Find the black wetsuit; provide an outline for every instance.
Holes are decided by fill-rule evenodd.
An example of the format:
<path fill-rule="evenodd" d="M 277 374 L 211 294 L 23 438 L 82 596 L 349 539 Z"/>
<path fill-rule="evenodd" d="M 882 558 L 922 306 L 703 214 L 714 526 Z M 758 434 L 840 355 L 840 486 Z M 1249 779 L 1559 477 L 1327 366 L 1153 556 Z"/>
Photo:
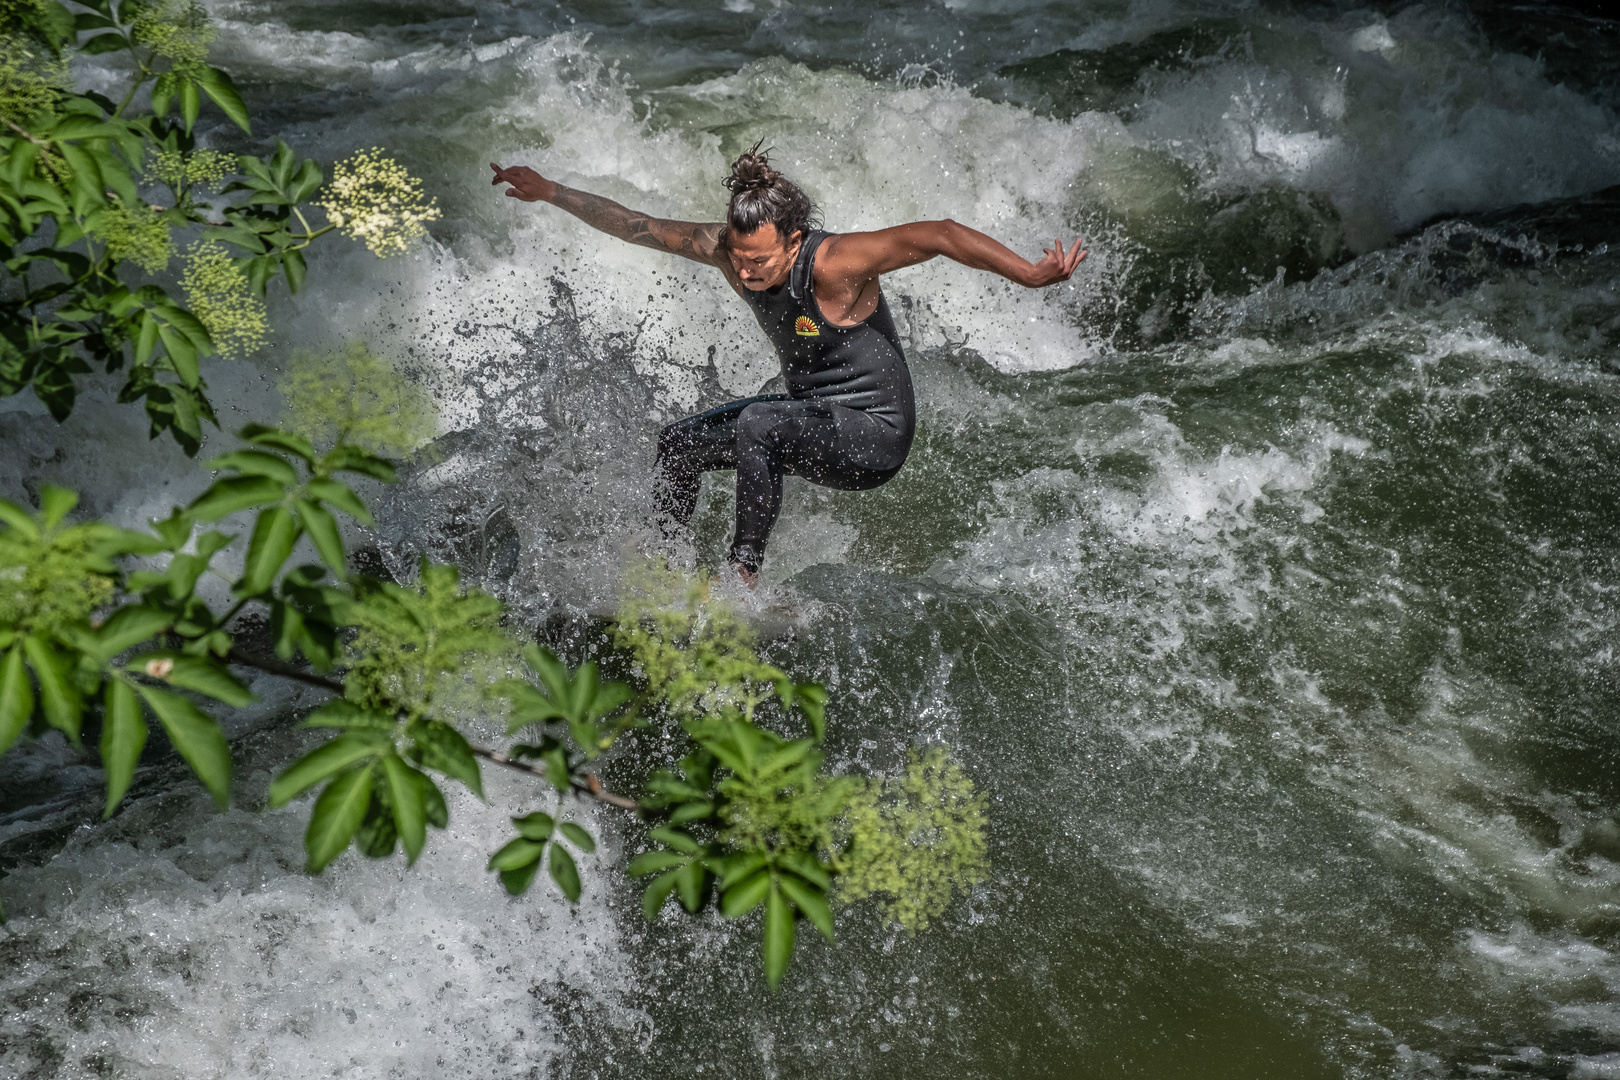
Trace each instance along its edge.
<path fill-rule="evenodd" d="M 813 267 L 816 251 L 828 234 L 816 230 L 804 240 L 786 283 L 774 289 L 742 293 L 778 352 L 789 393 L 735 401 L 668 426 L 660 433 L 654 494 L 658 509 L 683 525 L 693 516 L 702 471 L 736 469 L 736 528 L 729 559 L 754 573 L 759 570 L 769 533 L 780 510 L 783 474 L 797 475 L 820 485 L 845 490 L 873 489 L 893 477 L 905 462 L 914 436 L 915 414 L 912 385 L 894 322 L 882 293 L 872 315 L 855 326 L 838 326 L 824 319 L 814 296 Z"/>

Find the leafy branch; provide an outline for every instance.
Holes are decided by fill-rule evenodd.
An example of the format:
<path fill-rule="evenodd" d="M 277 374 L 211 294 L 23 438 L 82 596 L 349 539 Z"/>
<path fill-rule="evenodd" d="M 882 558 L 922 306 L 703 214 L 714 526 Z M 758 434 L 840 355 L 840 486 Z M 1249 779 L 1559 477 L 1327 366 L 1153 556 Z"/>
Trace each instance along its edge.
<path fill-rule="evenodd" d="M 256 350 L 268 329 L 263 300 L 278 277 L 296 294 L 308 275 L 305 251 L 318 237 L 340 229 L 382 256 L 404 251 L 439 213 L 404 169 L 370 150 L 340 164 L 322 204 L 332 221 L 313 227 L 304 211 L 327 182 L 322 166 L 279 142 L 267 159 L 200 148 L 193 133 L 206 100 L 244 133 L 252 131 L 249 113 L 228 73 L 205 62 L 213 32 L 201 7 L 186 0 L 90 0 L 76 13 L 55 0 L 8 6 L 0 34 L 52 57 L 128 53 L 133 69 L 119 103 L 95 91 L 75 91 L 22 67 L 7 71 L 29 91 L 0 99 L 0 258 L 11 287 L 0 297 L 0 397 L 31 389 L 59 422 L 71 415 L 80 377 L 95 370 L 127 372 L 118 400 L 144 403 L 154 437 L 166 431 L 190 454 L 200 449 L 203 422 L 217 423 L 200 363 L 210 355 Z M 144 278 L 162 272 L 179 253 L 176 235 L 195 237 L 187 250 L 182 301 Z M 134 108 L 143 89 L 151 90 L 146 109 Z"/>

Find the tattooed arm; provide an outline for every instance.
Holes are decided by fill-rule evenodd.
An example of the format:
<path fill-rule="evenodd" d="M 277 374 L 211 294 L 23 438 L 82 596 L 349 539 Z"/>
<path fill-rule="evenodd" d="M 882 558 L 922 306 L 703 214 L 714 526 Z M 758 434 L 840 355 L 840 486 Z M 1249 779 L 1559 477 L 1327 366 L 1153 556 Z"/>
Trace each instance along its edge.
<path fill-rule="evenodd" d="M 527 201 L 545 201 L 557 206 L 597 229 L 622 240 L 720 267 L 731 277 L 731 266 L 718 245 L 722 227 L 719 223 L 696 223 L 657 218 L 631 210 L 611 200 L 557 184 L 524 165 L 506 168 L 490 163 L 495 174 L 491 184 L 511 184 L 505 195 Z"/>

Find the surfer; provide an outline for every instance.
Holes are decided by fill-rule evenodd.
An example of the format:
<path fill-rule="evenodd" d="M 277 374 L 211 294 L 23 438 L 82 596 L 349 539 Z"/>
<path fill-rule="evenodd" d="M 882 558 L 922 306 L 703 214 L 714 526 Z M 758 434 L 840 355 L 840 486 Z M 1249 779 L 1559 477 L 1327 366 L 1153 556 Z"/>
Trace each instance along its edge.
<path fill-rule="evenodd" d="M 1086 254 L 1078 238 L 1066 253 L 1060 239 L 1032 263 L 992 238 L 953 221 L 920 221 L 870 232 L 831 234 L 818 229 L 818 210 L 801 189 L 773 168 L 757 145 L 737 158 L 723 183 L 731 192 L 725 222 L 699 223 L 653 218 L 601 197 L 560 185 L 525 166 L 503 167 L 492 162 L 493 184 L 508 184 L 507 197 L 552 203 L 610 236 L 716 267 L 750 307 L 778 353 L 788 393 L 738 400 L 669 425 L 659 436 L 653 495 L 661 518 L 685 527 L 694 512 L 702 472 L 714 470 L 736 471 L 735 531 L 728 559 L 753 588 L 781 502 L 784 474 L 842 490 L 874 489 L 898 473 L 910 452 L 915 426 L 913 390 L 902 347 L 879 281 L 881 275 L 942 256 L 1034 289 L 1068 280 Z"/>

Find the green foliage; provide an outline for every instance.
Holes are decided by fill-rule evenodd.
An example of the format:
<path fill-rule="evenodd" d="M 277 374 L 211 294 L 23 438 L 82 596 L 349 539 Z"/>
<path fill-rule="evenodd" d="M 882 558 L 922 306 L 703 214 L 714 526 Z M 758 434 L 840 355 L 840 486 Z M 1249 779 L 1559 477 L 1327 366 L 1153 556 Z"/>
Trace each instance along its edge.
<path fill-rule="evenodd" d="M 520 895 L 526 891 L 535 877 L 548 843 L 550 847 L 549 872 L 556 885 L 571 902 L 577 902 L 582 892 L 582 883 L 573 856 L 562 843 L 562 838 L 585 853 L 595 852 L 595 842 L 586 830 L 574 822 L 558 821 L 545 812 L 536 812 L 512 819 L 519 835 L 491 856 L 487 869 L 498 872 L 503 885 L 511 895 Z"/>
<path fill-rule="evenodd" d="M 337 351 L 323 352 L 300 350 L 294 353 L 287 372 L 278 385 L 288 407 L 284 426 L 318 443 L 336 441 L 358 446 L 383 456 L 406 457 L 435 433 L 438 412 L 430 395 L 359 341 L 350 341 Z"/>
<path fill-rule="evenodd" d="M 166 268 L 175 251 L 169 225 L 147 205 L 139 202 L 126 206 L 120 198 L 112 198 L 97 216 L 89 231 L 90 236 L 105 243 L 107 259 L 133 263 L 149 274 L 157 274 Z"/>
<path fill-rule="evenodd" d="M 58 96 L 68 83 L 69 75 L 66 66 L 61 59 L 25 38 L 8 34 L 0 39 L 0 121 L 26 124 L 34 118 L 54 112 Z"/>
<path fill-rule="evenodd" d="M 63 518 L 78 503 L 75 493 L 48 484 L 41 491 L 44 512 L 34 516 L 8 500 L 0 500 L 0 519 L 9 527 L 0 534 L 0 625 L 17 633 L 56 636 L 71 625 L 87 622 L 92 612 L 112 598 L 115 586 L 113 557 L 120 552 L 119 533 L 101 524 L 66 525 Z"/>
<path fill-rule="evenodd" d="M 209 46 L 215 38 L 216 33 L 203 6 L 195 0 L 158 0 L 154 3 L 149 3 L 139 9 L 129 28 L 135 41 L 150 48 L 152 56 L 166 58 L 173 63 L 173 70 L 195 76 L 205 69 Z"/>
<path fill-rule="evenodd" d="M 254 667 L 323 684 L 336 695 L 304 722 L 331 735 L 276 776 L 268 792 L 271 807 L 314 793 L 305 835 L 306 870 L 318 874 L 352 846 L 374 859 L 402 850 L 412 865 L 425 851 L 428 826 L 444 830 L 450 817 L 440 778 L 458 781 L 482 798 L 481 758 L 528 772 L 549 783 L 558 806 L 512 818 L 517 835 L 492 854 L 488 867 L 514 897 L 530 889 L 542 866 L 570 903 L 584 893 L 578 855 L 595 852 L 595 839 L 564 813 L 563 800 L 587 795 L 649 815 L 651 848 L 630 861 L 629 874 L 649 878 L 642 910 L 655 919 L 672 895 L 693 914 L 712 904 L 729 920 L 761 915 L 761 960 L 768 986 L 779 987 L 791 962 L 801 918 L 834 940 L 833 900 L 884 899 L 891 919 L 918 930 L 985 872 L 984 799 L 942 749 L 915 756 L 902 779 L 830 776 L 821 747 L 827 695 L 820 685 L 796 683 L 758 656 L 745 623 L 707 596 L 706 583 L 648 569 L 640 577 L 648 592 L 627 594 L 615 635 L 646 677 L 644 689 L 602 678 L 595 661 L 572 669 L 537 645 L 517 651 L 501 624 L 501 603 L 461 584 L 455 568 L 424 563 L 411 587 L 348 573 L 338 514 L 369 523 L 367 508 L 337 473 L 393 480 L 391 463 L 345 441 L 320 455 L 305 436 L 252 424 L 240 432 L 246 444 L 208 463 L 220 476 L 195 500 L 139 532 L 66 520 L 77 499 L 65 489 L 45 487 L 37 515 L 0 499 L 0 751 L 54 727 L 77 745 L 85 722 L 99 720 L 108 816 L 129 792 L 153 721 L 222 807 L 232 784 L 230 750 L 207 701 L 239 707 L 254 697 L 231 668 Z M 648 714 L 679 725 L 692 744 L 677 768 L 657 770 L 641 803 L 605 792 L 589 765 Z M 475 748 L 449 719 L 492 697 L 505 700 L 510 734 L 528 738 L 504 752 Z M 250 604 L 267 611 L 278 656 L 338 676 L 328 681 L 241 652 L 233 618 Z M 196 590 L 216 555 L 246 538 L 229 609 L 217 612 Z M 200 528 L 247 512 L 254 521 L 239 532 Z M 288 565 L 306 537 L 322 564 Z M 802 723 L 809 735 L 792 738 L 773 729 Z M 152 560 L 141 570 L 124 565 L 132 554 Z"/>
<path fill-rule="evenodd" d="M 725 704 L 757 703 L 773 691 L 785 673 L 758 657 L 753 631 L 728 606 L 710 602 L 710 580 L 703 575 L 689 580 L 651 562 L 626 575 L 624 594 L 613 632 L 615 645 L 631 654 L 646 685 L 646 694 L 678 716 L 693 716 Z"/>
<path fill-rule="evenodd" d="M 848 802 L 841 825 L 842 838 L 847 838 L 847 853 L 836 859 L 839 899 L 848 903 L 875 896 L 885 897 L 887 917 L 913 933 L 944 913 L 954 896 L 981 880 L 987 871 L 986 798 L 977 792 L 970 778 L 942 747 L 920 754 L 913 752 L 904 775 L 897 779 L 875 778 L 862 783 Z"/>
<path fill-rule="evenodd" d="M 0 301 L 0 397 L 31 389 L 59 421 L 72 414 L 80 377 L 95 370 L 126 373 L 119 400 L 144 403 L 154 437 L 166 431 L 190 454 L 200 448 L 202 422 L 216 422 L 199 363 L 212 354 L 244 355 L 260 347 L 268 331 L 263 297 L 277 275 L 296 293 L 306 274 L 305 248 L 338 225 L 311 227 L 304 212 L 322 185 L 323 170 L 279 142 L 268 160 L 196 148 L 193 130 L 206 101 L 246 132 L 251 118 L 229 75 L 205 62 L 214 32 L 197 0 L 90 0 L 71 9 L 56 0 L 6 0 L 0 11 L 0 253 L 6 279 Z M 346 229 L 383 255 L 403 251 L 437 210 L 402 168 L 369 152 L 369 171 L 349 169 L 328 197 L 349 208 Z M 130 74 L 120 101 L 71 86 L 71 56 L 126 52 Z M 138 279 L 164 270 L 175 253 L 174 229 L 202 233 L 190 249 L 183 285 L 185 307 L 158 285 Z M 196 199 L 199 188 L 218 189 L 229 201 Z M 143 90 L 150 90 L 148 108 L 135 105 Z"/>
<path fill-rule="evenodd" d="M 396 710 L 414 718 L 431 712 L 446 681 L 466 673 L 472 665 L 501 659 L 513 651 L 512 642 L 499 626 L 502 607 L 498 600 L 475 590 L 461 590 L 456 568 L 424 562 L 414 588 L 376 580 L 360 580 L 344 621 L 358 631 L 346 651 L 349 672 L 346 682 L 348 697 L 364 708 Z"/>

